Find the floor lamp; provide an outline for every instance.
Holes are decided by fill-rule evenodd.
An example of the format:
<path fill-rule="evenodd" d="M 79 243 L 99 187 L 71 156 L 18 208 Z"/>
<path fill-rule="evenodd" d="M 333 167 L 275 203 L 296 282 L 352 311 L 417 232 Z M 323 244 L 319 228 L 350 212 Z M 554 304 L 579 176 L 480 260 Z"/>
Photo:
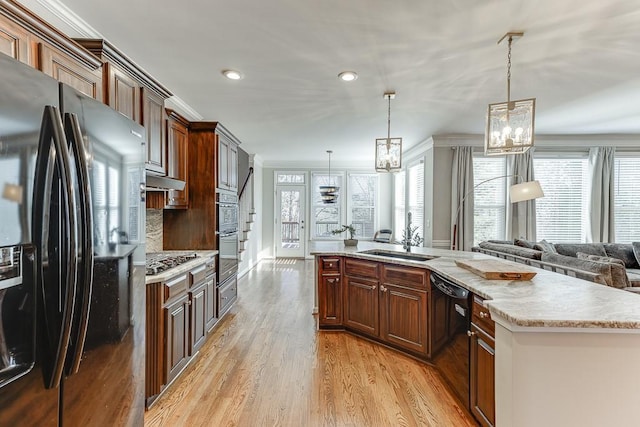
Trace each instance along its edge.
<path fill-rule="evenodd" d="M 526 181 L 519 184 L 510 185 L 509 194 L 510 202 L 514 203 L 531 200 L 543 197 L 545 196 L 538 180 L 534 180 L 532 181 Z M 474 192 L 476 188 L 488 182 L 502 178 L 515 177 L 523 181 L 522 176 L 514 174 L 504 175 L 488 179 L 477 184 L 470 191 L 465 194 L 459 203 L 456 212 L 452 235 L 451 250 L 456 250 L 456 240 L 458 228 L 458 216 L 462 206 L 467 197 Z"/>

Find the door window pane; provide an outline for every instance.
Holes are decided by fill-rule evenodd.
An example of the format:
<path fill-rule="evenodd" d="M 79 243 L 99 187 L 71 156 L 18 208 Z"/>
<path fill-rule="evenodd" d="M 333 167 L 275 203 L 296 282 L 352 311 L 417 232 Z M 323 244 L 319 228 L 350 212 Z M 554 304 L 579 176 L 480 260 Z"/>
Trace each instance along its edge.
<path fill-rule="evenodd" d="M 281 172 L 277 172 L 277 184 L 304 184 L 305 180 L 305 173 L 297 173 Z"/>
<path fill-rule="evenodd" d="M 291 248 L 298 248 L 300 245 L 300 223 L 301 219 L 300 204 L 300 191 L 296 190 L 290 191 L 281 191 L 281 210 L 280 214 L 281 232 L 281 237 L 282 247 Z"/>

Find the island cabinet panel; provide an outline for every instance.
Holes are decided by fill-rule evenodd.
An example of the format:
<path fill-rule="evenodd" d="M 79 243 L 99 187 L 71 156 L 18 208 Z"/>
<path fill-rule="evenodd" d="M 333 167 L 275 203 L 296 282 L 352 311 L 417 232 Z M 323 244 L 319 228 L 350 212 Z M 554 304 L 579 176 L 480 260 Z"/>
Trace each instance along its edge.
<path fill-rule="evenodd" d="M 356 259 L 350 258 L 345 258 L 345 274 L 347 275 L 356 276 L 378 280 L 379 274 L 378 269 L 379 263 L 370 261 Z"/>
<path fill-rule="evenodd" d="M 378 303 L 379 297 L 377 280 L 368 279 L 349 276 L 345 276 L 344 303 L 344 323 L 346 327 L 356 330 L 371 336 L 378 337 L 379 333 L 379 310 Z"/>
<path fill-rule="evenodd" d="M 382 273 L 381 282 L 387 284 L 403 286 L 426 290 L 428 289 L 428 270 L 416 268 L 385 264 L 382 267 Z"/>
<path fill-rule="evenodd" d="M 472 414 L 482 426 L 495 426 L 495 322 L 491 320 L 489 312 L 482 304 L 482 299 L 474 294 L 472 305 L 472 314 L 470 330 L 470 405 Z"/>
<path fill-rule="evenodd" d="M 53 47 L 43 43 L 39 43 L 38 47 L 39 57 L 39 69 L 46 74 L 61 82 L 70 86 L 82 93 L 98 100 L 103 101 L 103 93 L 102 70 L 100 66 L 95 69 L 89 69 L 80 64 L 67 55 Z"/>
<path fill-rule="evenodd" d="M 384 341 L 415 353 L 426 356 L 428 352 L 428 293 L 425 291 L 387 284 L 380 285 L 381 337 Z"/>
<path fill-rule="evenodd" d="M 342 293 L 341 270 L 342 259 L 338 257 L 327 256 L 316 258 L 317 268 L 318 298 L 318 320 L 320 328 L 329 328 L 342 327 L 342 304 L 343 297 Z"/>
<path fill-rule="evenodd" d="M 188 150 L 188 121 L 184 118 L 171 110 L 167 110 L 168 115 L 167 126 L 167 156 L 168 160 L 167 167 L 167 176 L 173 178 L 187 182 L 183 190 L 168 190 L 167 203 L 166 208 L 179 209 L 187 209 L 189 206 L 188 163 L 189 165 Z"/>
<path fill-rule="evenodd" d="M 28 65 L 35 66 L 32 62 L 29 49 L 30 49 L 30 45 L 31 35 L 27 30 L 9 20 L 2 15 L 0 15 L 0 52 Z"/>

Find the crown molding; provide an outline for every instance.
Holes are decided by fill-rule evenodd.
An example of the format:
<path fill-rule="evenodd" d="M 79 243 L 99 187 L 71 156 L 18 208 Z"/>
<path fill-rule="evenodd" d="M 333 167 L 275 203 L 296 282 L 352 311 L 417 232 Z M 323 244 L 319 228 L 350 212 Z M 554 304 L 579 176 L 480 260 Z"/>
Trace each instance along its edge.
<path fill-rule="evenodd" d="M 166 99 L 165 104 L 166 107 L 177 111 L 191 121 L 203 121 L 203 116 L 198 113 L 198 112 L 177 96 L 174 95 Z"/>
<path fill-rule="evenodd" d="M 100 33 L 65 5 L 57 0 L 36 0 L 40 5 L 46 9 L 65 24 L 82 36 L 86 38 L 104 38 Z"/>

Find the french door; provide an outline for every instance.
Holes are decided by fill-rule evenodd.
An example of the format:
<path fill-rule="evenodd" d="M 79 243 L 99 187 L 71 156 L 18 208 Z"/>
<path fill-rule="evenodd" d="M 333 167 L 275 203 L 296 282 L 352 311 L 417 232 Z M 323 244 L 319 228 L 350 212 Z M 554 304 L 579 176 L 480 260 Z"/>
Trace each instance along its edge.
<path fill-rule="evenodd" d="M 305 217 L 305 186 L 290 185 L 276 187 L 276 227 L 276 257 L 281 258 L 304 258 L 306 246 Z"/>

